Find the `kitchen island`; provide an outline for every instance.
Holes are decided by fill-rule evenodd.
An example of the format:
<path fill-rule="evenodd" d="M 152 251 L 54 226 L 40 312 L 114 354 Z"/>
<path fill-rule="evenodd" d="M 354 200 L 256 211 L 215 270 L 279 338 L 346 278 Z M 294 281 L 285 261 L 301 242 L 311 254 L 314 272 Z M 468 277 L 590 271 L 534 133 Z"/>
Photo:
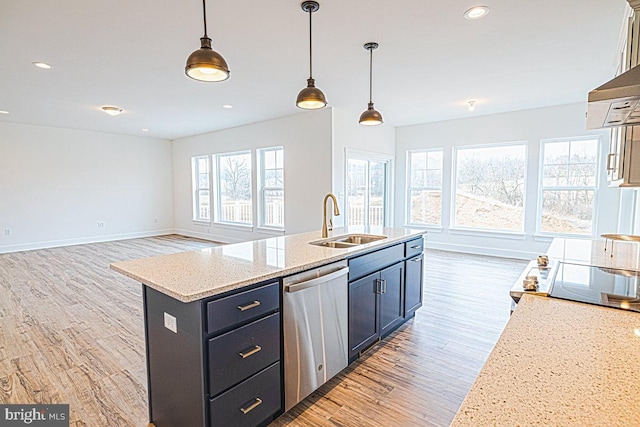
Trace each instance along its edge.
<path fill-rule="evenodd" d="M 322 377 L 316 388 L 333 375 L 328 373 L 330 358 L 343 357 L 345 367 L 367 349 L 411 317 L 422 304 L 423 231 L 400 228 L 383 228 L 360 234 L 363 230 L 335 229 L 328 240 L 356 232 L 329 247 L 318 231 L 111 264 L 111 268 L 142 283 L 143 291 L 150 424 L 158 427 L 231 425 L 246 426 L 265 425 L 285 410 L 284 402 L 285 376 L 289 363 L 303 363 L 289 356 L 288 348 L 302 348 L 309 354 L 319 340 L 307 341 L 306 330 L 317 330 L 324 334 L 332 331 L 345 348 L 325 348 L 325 334 L 320 337 L 319 356 L 314 349 L 304 372 Z M 319 272 L 339 264 L 344 275 L 339 284 L 331 282 L 345 293 L 339 299 L 344 310 L 344 324 L 339 328 L 312 321 L 302 325 L 301 334 L 294 334 L 287 346 L 287 331 L 296 310 L 306 316 L 316 309 L 289 307 L 282 302 L 291 288 L 307 289 L 312 282 L 324 283 L 324 277 L 334 276 L 338 271 Z M 328 311 L 327 321 L 333 317 L 333 301 L 322 301 L 312 297 L 319 310 Z M 287 285 L 287 279 L 307 275 L 306 284 Z"/>

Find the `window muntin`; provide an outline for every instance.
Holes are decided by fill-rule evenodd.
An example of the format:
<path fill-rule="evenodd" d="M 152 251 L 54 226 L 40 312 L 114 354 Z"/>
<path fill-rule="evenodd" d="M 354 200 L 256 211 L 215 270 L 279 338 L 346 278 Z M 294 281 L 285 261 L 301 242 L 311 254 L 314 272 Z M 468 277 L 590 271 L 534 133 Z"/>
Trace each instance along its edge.
<path fill-rule="evenodd" d="M 408 151 L 407 192 L 407 223 L 410 225 L 441 225 L 442 219 L 442 185 L 443 149 L 433 149 L 435 150 Z"/>
<path fill-rule="evenodd" d="M 193 202 L 193 219 L 196 221 L 211 221 L 210 208 L 210 164 L 208 156 L 192 157 L 192 180 Z"/>
<path fill-rule="evenodd" d="M 251 180 L 252 174 L 251 155 L 251 151 L 244 151 L 235 153 L 219 154 L 214 156 L 216 168 L 216 222 L 225 223 L 247 225 L 253 225 L 253 209 Z"/>
<path fill-rule="evenodd" d="M 538 226 L 538 231 L 547 234 L 560 234 L 593 235 L 594 231 L 594 221 L 595 197 L 597 192 L 599 139 L 590 138 L 555 141 L 542 141 L 541 181 L 539 193 Z"/>
<path fill-rule="evenodd" d="M 455 227 L 514 232 L 522 232 L 524 228 L 524 197 L 526 170 L 526 143 L 512 143 L 489 146 L 455 148 L 455 172 L 454 223 Z"/>
<path fill-rule="evenodd" d="M 283 147 L 273 147 L 258 150 L 260 166 L 259 191 L 259 211 L 260 225 L 263 227 L 284 229 L 284 152 Z"/>

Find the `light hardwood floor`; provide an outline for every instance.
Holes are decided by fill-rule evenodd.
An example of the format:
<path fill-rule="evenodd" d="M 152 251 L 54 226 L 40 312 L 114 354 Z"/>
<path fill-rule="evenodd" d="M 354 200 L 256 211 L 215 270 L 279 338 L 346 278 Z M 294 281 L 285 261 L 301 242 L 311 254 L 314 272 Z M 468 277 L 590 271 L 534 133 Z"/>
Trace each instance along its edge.
<path fill-rule="evenodd" d="M 148 420 L 144 350 L 141 287 L 138 283 L 110 270 L 110 262 L 209 247 L 212 243 L 175 236 L 92 244 L 0 255 L 0 403 L 70 403 L 71 426 L 145 426 Z M 416 316 L 336 377 L 275 422 L 271 426 L 448 426 L 500 334 L 509 316 L 508 290 L 527 262 L 521 261 L 426 250 L 424 304 Z"/>

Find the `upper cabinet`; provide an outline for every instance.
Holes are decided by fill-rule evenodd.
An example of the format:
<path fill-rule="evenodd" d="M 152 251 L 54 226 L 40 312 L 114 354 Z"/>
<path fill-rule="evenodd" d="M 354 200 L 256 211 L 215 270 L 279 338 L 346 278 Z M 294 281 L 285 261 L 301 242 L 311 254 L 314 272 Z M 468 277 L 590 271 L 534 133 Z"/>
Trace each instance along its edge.
<path fill-rule="evenodd" d="M 610 186 L 623 187 L 635 187 L 640 186 L 640 126 L 625 126 L 611 129 L 611 135 L 609 153 L 606 161 L 607 175 Z M 628 0 L 634 11 L 630 17 L 626 29 L 626 44 L 620 48 L 620 60 L 618 70 L 618 75 L 640 64 L 640 0 Z"/>

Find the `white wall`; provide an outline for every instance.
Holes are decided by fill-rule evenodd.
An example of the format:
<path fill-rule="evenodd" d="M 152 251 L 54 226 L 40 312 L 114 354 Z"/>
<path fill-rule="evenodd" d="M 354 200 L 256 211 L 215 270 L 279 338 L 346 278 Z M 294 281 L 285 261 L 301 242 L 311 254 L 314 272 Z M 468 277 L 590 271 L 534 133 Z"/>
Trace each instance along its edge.
<path fill-rule="evenodd" d="M 609 141 L 609 131 L 587 131 L 585 125 L 586 104 L 578 103 L 546 108 L 491 115 L 397 128 L 396 133 L 396 161 L 397 165 L 396 196 L 396 226 L 404 226 L 406 219 L 406 150 L 434 147 L 444 147 L 443 192 L 443 225 L 441 230 L 433 229 L 426 235 L 430 247 L 466 252 L 505 256 L 529 259 L 546 249 L 549 239 L 535 236 L 540 145 L 541 139 L 587 136 L 600 136 L 602 141 L 602 159 L 606 158 Z M 452 147 L 456 145 L 468 145 L 509 142 L 528 141 L 528 153 L 524 236 L 520 238 L 488 233 L 466 233 L 450 230 L 451 198 Z M 602 160 L 600 186 L 597 202 L 597 234 L 617 231 L 617 222 L 620 190 L 607 187 L 603 161 Z"/>
<path fill-rule="evenodd" d="M 176 233 L 223 242 L 234 242 L 252 240 L 272 236 L 273 232 L 252 227 L 237 227 L 212 223 L 208 224 L 193 222 L 191 167 L 192 156 L 207 155 L 251 149 L 254 153 L 253 184 L 255 193 L 255 150 L 259 148 L 278 146 L 284 146 L 285 226 L 286 235 L 320 229 L 322 224 L 322 197 L 332 189 L 331 182 L 332 167 L 331 158 L 331 109 L 324 109 L 319 111 L 307 112 L 258 123 L 223 130 L 173 141 L 174 210 Z"/>
<path fill-rule="evenodd" d="M 333 192 L 338 198 L 340 208 L 343 209 L 346 205 L 345 192 L 346 150 L 355 150 L 370 153 L 387 155 L 391 157 L 395 156 L 395 128 L 387 124 L 376 126 L 363 126 L 359 124 L 359 115 L 333 108 L 333 182 L 332 186 Z M 342 226 L 345 215 L 333 218 L 334 226 Z M 393 207 L 393 199 L 390 203 Z"/>
<path fill-rule="evenodd" d="M 10 123 L 0 123 L 0 253 L 39 248 L 170 233 L 173 228 L 171 165 L 171 147 L 169 141 L 156 139 Z M 97 228 L 97 221 L 104 221 L 105 228 Z M 5 229 L 11 229 L 11 235 L 5 235 Z"/>

